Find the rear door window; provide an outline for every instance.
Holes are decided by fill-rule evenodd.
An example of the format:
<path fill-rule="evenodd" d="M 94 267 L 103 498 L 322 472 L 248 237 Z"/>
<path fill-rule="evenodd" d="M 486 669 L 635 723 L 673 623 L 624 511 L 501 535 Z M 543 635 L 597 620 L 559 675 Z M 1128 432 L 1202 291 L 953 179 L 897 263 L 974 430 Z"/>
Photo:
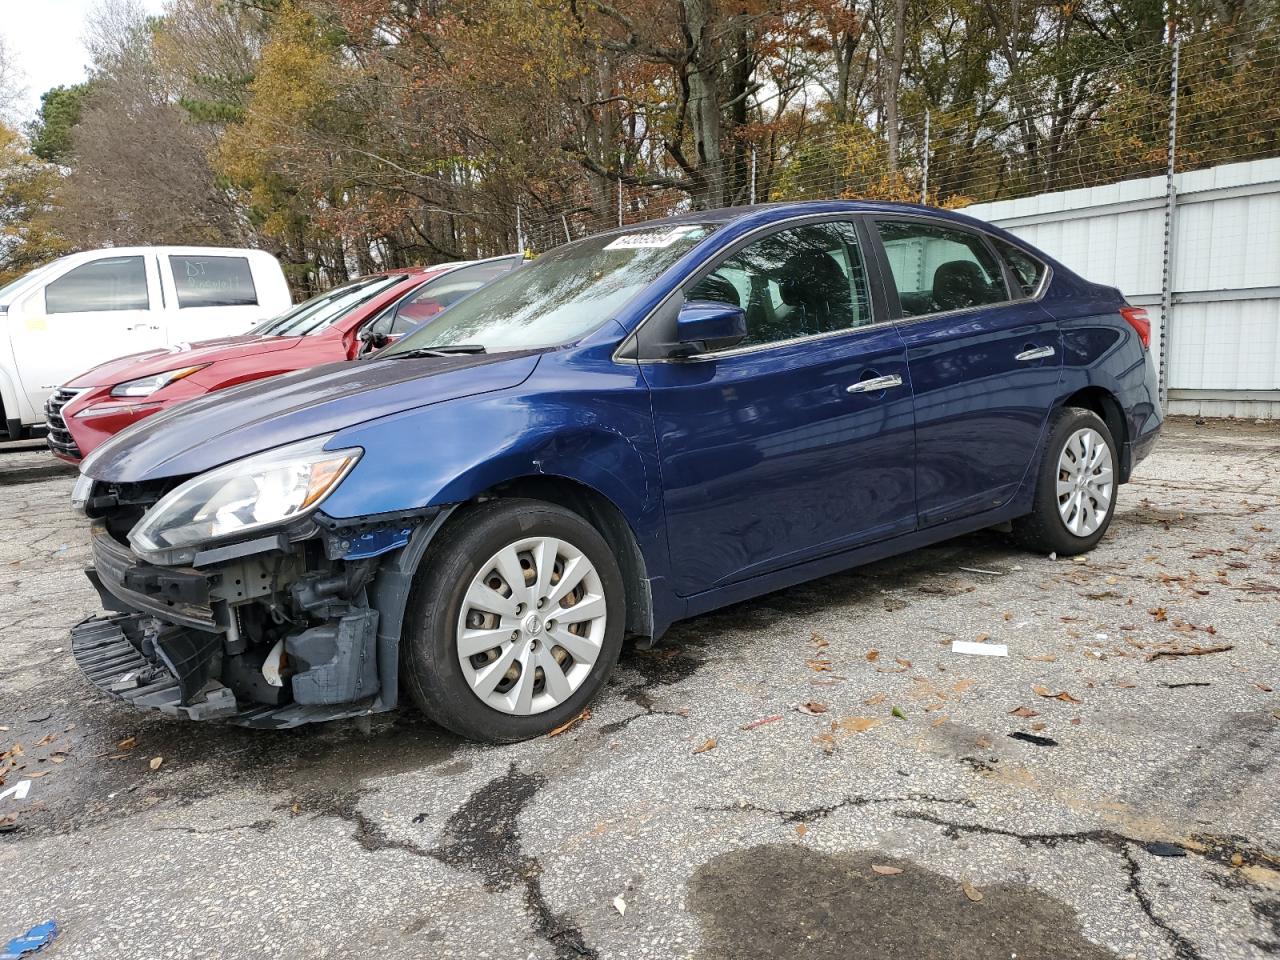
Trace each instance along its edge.
<path fill-rule="evenodd" d="M 50 283 L 45 289 L 46 313 L 52 314 L 150 309 L 145 265 L 143 256 L 125 256 L 100 259 L 77 267 Z"/>
<path fill-rule="evenodd" d="M 1047 265 L 1020 248 L 999 238 L 990 237 L 991 242 L 1010 267 L 1019 293 L 1027 298 L 1033 296 L 1039 287 L 1047 271 Z"/>
<path fill-rule="evenodd" d="M 941 224 L 914 220 L 910 221 L 877 221 L 876 226 L 886 254 L 897 291 L 903 317 L 915 317 L 1004 302 L 1010 299 L 1001 266 L 980 235 Z"/>
<path fill-rule="evenodd" d="M 188 255 L 171 255 L 169 259 L 177 292 L 179 308 L 206 307 L 253 306 L 259 303 L 249 261 L 244 257 Z"/>

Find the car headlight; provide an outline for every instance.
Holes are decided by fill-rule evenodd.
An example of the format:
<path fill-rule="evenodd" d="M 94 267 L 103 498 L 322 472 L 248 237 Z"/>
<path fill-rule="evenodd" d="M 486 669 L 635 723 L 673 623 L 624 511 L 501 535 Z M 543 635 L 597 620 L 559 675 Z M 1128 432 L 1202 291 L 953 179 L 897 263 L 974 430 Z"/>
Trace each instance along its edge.
<path fill-rule="evenodd" d="M 233 462 L 194 477 L 168 493 L 148 511 L 128 535 L 134 550 L 144 556 L 179 551 L 189 553 L 185 548 L 287 522 L 311 512 L 336 487 L 356 463 L 363 451 L 359 447 L 326 452 L 323 448 L 330 435 L 278 448 Z"/>
<path fill-rule="evenodd" d="M 204 368 L 207 364 L 202 364 L 165 372 L 117 384 L 110 392 L 112 397 L 126 398 L 146 397 L 181 379 L 191 375 Z"/>

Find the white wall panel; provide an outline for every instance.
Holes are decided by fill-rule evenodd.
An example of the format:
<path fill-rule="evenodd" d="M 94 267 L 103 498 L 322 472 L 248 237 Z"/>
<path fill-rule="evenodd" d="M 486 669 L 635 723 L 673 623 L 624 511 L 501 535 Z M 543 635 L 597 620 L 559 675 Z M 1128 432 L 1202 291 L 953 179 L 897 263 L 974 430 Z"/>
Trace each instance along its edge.
<path fill-rule="evenodd" d="M 1280 405 L 1274 396 L 1257 396 L 1258 391 L 1280 391 L 1280 158 L 1276 158 L 1178 174 L 1173 257 L 1174 304 L 1170 321 L 1168 378 L 1171 391 L 1200 391 L 1195 400 L 1178 399 L 1175 410 L 1257 410 L 1257 415 L 1271 417 Z M 1089 279 L 1119 288 L 1132 301 L 1158 305 L 1163 281 L 1165 180 L 1153 177 L 1096 187 L 976 205 L 963 212 L 1005 227 Z"/>

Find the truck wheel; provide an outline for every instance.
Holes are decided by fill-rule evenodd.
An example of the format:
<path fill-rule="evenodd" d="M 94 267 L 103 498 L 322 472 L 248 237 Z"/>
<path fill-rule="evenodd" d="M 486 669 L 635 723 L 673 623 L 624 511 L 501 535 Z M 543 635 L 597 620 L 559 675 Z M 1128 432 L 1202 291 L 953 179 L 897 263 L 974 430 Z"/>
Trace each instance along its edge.
<path fill-rule="evenodd" d="M 493 500 L 467 511 L 442 530 L 413 586 L 401 641 L 404 682 L 420 710 L 442 726 L 473 740 L 510 742 L 542 735 L 578 715 L 603 686 L 619 656 L 624 634 L 625 602 L 623 579 L 616 560 L 603 537 L 580 516 L 557 506 L 532 499 Z"/>
<path fill-rule="evenodd" d="M 1015 539 L 1030 549 L 1066 556 L 1076 555 L 1092 550 L 1104 535 L 1113 517 L 1117 488 L 1115 471 L 1117 462 L 1115 443 L 1105 422 L 1092 411 L 1067 406 L 1053 415 L 1040 468 L 1032 513 L 1013 522 Z"/>

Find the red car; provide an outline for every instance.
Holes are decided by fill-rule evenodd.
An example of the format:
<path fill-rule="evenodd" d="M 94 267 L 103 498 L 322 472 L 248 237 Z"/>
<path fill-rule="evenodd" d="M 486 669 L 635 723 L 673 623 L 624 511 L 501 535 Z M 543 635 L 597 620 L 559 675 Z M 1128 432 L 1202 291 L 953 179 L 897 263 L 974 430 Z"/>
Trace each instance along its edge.
<path fill-rule="evenodd" d="M 457 300 L 522 262 L 520 256 L 508 256 L 482 261 L 398 270 L 364 276 L 318 296 L 242 335 L 131 355 L 98 366 L 57 389 L 46 404 L 49 448 L 58 457 L 76 464 L 102 442 L 129 425 L 183 401 L 246 382 L 337 361 L 350 360 L 382 346 L 439 313 Z"/>

